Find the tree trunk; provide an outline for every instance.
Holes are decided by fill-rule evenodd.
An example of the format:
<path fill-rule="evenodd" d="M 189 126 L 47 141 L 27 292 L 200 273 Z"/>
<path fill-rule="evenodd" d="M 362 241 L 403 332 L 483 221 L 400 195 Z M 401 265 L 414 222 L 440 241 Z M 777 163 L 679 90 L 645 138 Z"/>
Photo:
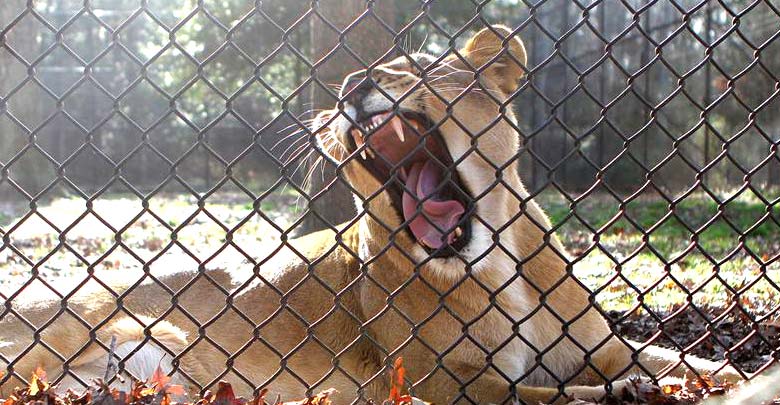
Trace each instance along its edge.
<path fill-rule="evenodd" d="M 354 24 L 340 42 L 339 34 L 320 18 L 315 16 L 311 23 L 311 39 L 313 60 L 317 61 L 326 58 L 317 68 L 314 75 L 322 85 L 313 83 L 311 98 L 315 109 L 333 108 L 338 101 L 336 85 L 340 85 L 344 77 L 351 72 L 365 68 L 373 63 L 394 46 L 394 36 L 376 18 L 380 18 L 389 27 L 396 28 L 396 11 L 395 2 L 391 0 L 368 2 L 364 0 L 321 0 L 314 3 L 318 12 L 331 24 L 341 31 Z M 307 233 L 341 223 L 355 216 L 354 204 L 351 193 L 342 180 L 338 180 L 317 199 L 308 208 L 320 215 L 325 221 L 310 211 L 302 225 L 302 233 Z M 334 166 L 326 164 L 324 182 L 318 174 L 311 179 L 311 186 L 307 191 L 310 196 L 317 193 L 330 183 L 337 174 Z M 361 59 L 359 60 L 344 48 L 345 46 Z M 332 85 L 327 90 L 323 85 Z"/>

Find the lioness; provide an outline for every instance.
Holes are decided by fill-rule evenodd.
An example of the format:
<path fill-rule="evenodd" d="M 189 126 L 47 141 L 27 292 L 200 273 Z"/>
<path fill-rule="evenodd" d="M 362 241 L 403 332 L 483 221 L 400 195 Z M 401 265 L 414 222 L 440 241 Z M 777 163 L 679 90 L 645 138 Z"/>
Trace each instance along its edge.
<path fill-rule="evenodd" d="M 113 336 L 122 367 L 139 377 L 148 376 L 160 363 L 167 371 L 178 365 L 177 380 L 196 390 L 226 378 L 244 392 L 265 385 L 285 398 L 332 387 L 340 391 L 339 403 L 387 396 L 389 387 L 388 368 L 394 359 L 403 355 L 414 396 L 440 404 L 455 402 L 502 403 L 517 400 L 534 403 L 603 396 L 608 388 L 621 387 L 630 373 L 682 375 L 690 366 L 700 372 L 736 375 L 730 367 L 655 347 L 641 347 L 614 336 L 587 289 L 573 278 L 562 248 L 542 210 L 529 198 L 519 176 L 517 157 L 520 144 L 508 100 L 524 73 L 526 54 L 523 44 L 505 26 L 491 26 L 475 34 L 461 50 L 439 61 L 423 53 L 400 58 L 345 78 L 342 106 L 320 114 L 314 126 L 319 147 L 337 164 L 352 188 L 360 215 L 335 231 L 318 232 L 294 240 L 258 263 L 252 281 L 237 284 L 226 271 L 202 271 L 161 278 L 164 288 L 154 283 L 141 284 L 118 297 L 104 290 L 84 297 L 67 297 L 67 310 L 57 318 L 50 317 L 62 307 L 59 301 L 21 308 L 5 315 L 0 330 L 4 341 L 15 343 L 2 349 L 16 375 L 27 378 L 38 365 L 53 375 L 62 369 L 70 380 L 103 377 L 107 364 L 107 348 Z M 21 317 L 40 329 L 41 343 L 28 347 L 34 333 Z"/>

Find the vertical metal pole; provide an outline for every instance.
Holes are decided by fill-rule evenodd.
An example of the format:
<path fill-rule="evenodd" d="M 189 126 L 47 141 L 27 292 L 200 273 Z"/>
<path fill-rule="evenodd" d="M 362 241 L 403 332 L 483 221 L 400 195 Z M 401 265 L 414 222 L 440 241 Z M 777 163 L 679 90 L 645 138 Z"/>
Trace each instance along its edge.
<path fill-rule="evenodd" d="M 96 163 L 100 160 L 95 155 L 91 160 L 90 166 L 92 166 L 90 171 L 91 175 L 88 193 L 92 194 L 100 188 L 100 183 L 101 171 L 97 169 Z M 89 111 L 97 111 L 98 107 L 97 94 L 98 90 L 94 87 L 91 87 L 87 95 L 88 99 Z M 90 131 L 87 135 L 87 139 L 88 143 L 92 144 L 95 148 L 99 148 L 99 131 Z M 86 41 L 89 45 L 95 43 L 95 27 L 90 27 L 86 29 Z M 94 76 L 94 70 L 90 73 Z M 94 153 L 91 149 L 89 153 Z"/>
<path fill-rule="evenodd" d="M 645 166 L 647 166 L 649 161 L 649 151 L 650 145 L 649 140 L 650 132 L 646 132 L 643 136 L 642 142 L 643 144 L 642 161 Z M 641 58 L 641 62 L 643 66 L 650 62 L 650 44 L 649 40 L 645 39 Z M 645 74 L 643 91 L 644 97 L 649 99 L 651 85 L 651 71 L 649 68 Z M 651 28 L 651 13 L 652 7 L 649 7 L 646 12 L 646 17 L 643 22 L 645 33 L 649 33 Z M 643 118 L 644 120 L 648 119 L 650 112 L 646 105 L 643 109 Z"/>
<path fill-rule="evenodd" d="M 202 145 L 204 145 L 204 152 L 205 156 L 204 159 L 203 176 L 204 184 L 201 192 L 206 192 L 209 188 L 211 182 L 210 163 L 210 156 L 208 152 L 205 152 L 205 146 L 208 142 L 208 132 L 204 134 L 202 141 Z"/>
<path fill-rule="evenodd" d="M 706 109 L 708 108 L 711 101 L 711 69 L 710 56 L 708 56 L 705 68 L 705 81 L 704 98 L 703 103 Z M 712 42 L 712 8 L 711 1 L 708 1 L 705 7 L 706 16 L 705 25 L 706 32 L 705 35 L 708 49 L 710 49 Z M 708 164 L 710 160 L 710 138 L 711 136 L 709 126 L 705 124 L 704 151 L 704 165 Z M 702 117 L 706 124 L 708 117 L 708 113 L 705 111 Z"/>
<path fill-rule="evenodd" d="M 605 132 L 602 124 L 597 134 L 598 158 L 599 169 L 602 170 L 604 165 L 605 157 Z M 608 81 L 607 68 L 607 64 L 602 63 L 601 69 L 599 90 L 598 95 L 600 103 L 604 103 L 606 95 L 605 87 L 606 87 Z M 604 35 L 606 31 L 606 6 L 602 0 L 599 6 L 598 25 L 602 35 Z"/>
<path fill-rule="evenodd" d="M 561 163 L 559 170 L 561 171 L 562 186 L 566 187 L 568 180 L 568 161 L 564 160 L 567 153 L 569 136 L 565 131 L 561 131 L 563 138 L 560 151 Z M 567 31 L 570 23 L 569 2 L 565 2 L 562 13 L 560 35 L 561 35 Z M 566 64 L 562 62 L 563 76 L 562 93 L 564 93 L 568 90 L 569 78 L 568 70 Z M 566 102 L 564 101 L 561 106 L 563 110 L 561 119 L 565 124 L 567 122 L 568 114 L 568 110 L 566 107 Z M 563 55 L 568 55 L 567 51 L 568 47 L 564 46 L 560 46 L 559 51 Z"/>

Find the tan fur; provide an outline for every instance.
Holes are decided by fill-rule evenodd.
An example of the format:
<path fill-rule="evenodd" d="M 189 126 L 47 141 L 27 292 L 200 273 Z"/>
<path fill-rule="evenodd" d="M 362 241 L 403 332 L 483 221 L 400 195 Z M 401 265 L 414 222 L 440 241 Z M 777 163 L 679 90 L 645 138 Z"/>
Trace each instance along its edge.
<path fill-rule="evenodd" d="M 392 233 L 402 222 L 379 182 L 358 162 L 357 153 L 347 149 L 348 120 L 334 110 L 320 115 L 319 142 L 335 160 L 344 162 L 343 173 L 356 190 L 360 219 L 335 231 L 319 232 L 296 239 L 257 267 L 253 283 L 238 284 L 227 272 L 184 273 L 162 279 L 177 296 L 175 307 L 168 292 L 151 283 L 136 287 L 121 303 L 125 310 L 145 317 L 131 320 L 106 291 L 80 295 L 69 300 L 70 313 L 43 329 L 42 342 L 65 357 L 74 356 L 70 369 L 106 362 L 106 351 L 93 342 L 76 315 L 89 323 L 105 346 L 114 335 L 120 343 L 146 341 L 147 335 L 179 357 L 182 377 L 195 390 L 227 378 L 244 394 L 265 384 L 288 399 L 332 386 L 341 392 L 338 403 L 349 403 L 355 397 L 383 399 L 388 393 L 388 367 L 397 356 L 403 356 L 415 396 L 438 403 L 461 402 L 502 403 L 511 399 L 511 388 L 524 403 L 563 401 L 558 387 L 564 385 L 566 395 L 584 398 L 603 396 L 607 377 L 619 388 L 628 374 L 666 370 L 680 377 L 688 367 L 674 367 L 680 354 L 653 347 L 642 348 L 640 369 L 631 362 L 632 344 L 614 336 L 597 308 L 591 304 L 589 292 L 572 278 L 563 250 L 542 210 L 527 194 L 519 177 L 516 158 L 520 140 L 510 124 L 515 119 L 507 101 L 524 71 L 525 49 L 506 27 L 496 26 L 475 35 L 459 53 L 468 63 L 454 55 L 429 70 L 429 81 L 441 90 L 437 96 L 424 86 L 409 91 L 419 79 L 405 57 L 374 69 L 384 89 L 395 98 L 413 92 L 399 103 L 402 108 L 420 111 L 442 124 L 439 130 L 470 194 L 478 197 L 473 240 L 462 252 L 462 258 L 430 259 L 406 232 Z M 39 344 L 26 351 L 33 333 L 13 315 L 2 321 L 2 339 L 16 344 L 3 349 L 19 376 L 26 377 L 39 365 L 56 374 L 63 362 Z M 40 328 L 59 307 L 57 302 L 18 309 L 18 313 Z M 446 105 L 474 81 L 471 68 L 481 69 L 480 80 L 454 106 L 448 119 Z M 395 104 L 375 91 L 367 96 L 366 105 L 379 111 Z M 685 361 L 702 373 L 719 370 L 719 364 L 687 356 Z M 494 230 L 500 228 L 497 247 L 490 240 Z M 469 133 L 482 133 L 473 143 Z M 722 372 L 733 377 L 735 372 L 728 367 Z M 208 324 L 201 332 L 195 322 Z M 217 286 L 232 291 L 228 297 Z"/>

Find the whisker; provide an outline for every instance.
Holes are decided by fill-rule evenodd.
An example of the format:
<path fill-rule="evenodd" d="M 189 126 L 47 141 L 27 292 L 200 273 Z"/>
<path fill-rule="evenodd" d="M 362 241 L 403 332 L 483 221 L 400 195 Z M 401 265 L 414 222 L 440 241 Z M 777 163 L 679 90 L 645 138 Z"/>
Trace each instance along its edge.
<path fill-rule="evenodd" d="M 444 74 L 435 76 L 432 80 L 428 80 L 427 83 L 435 83 L 435 82 L 451 76 L 455 74 L 470 73 L 470 72 L 462 70 L 457 70 Z"/>
<path fill-rule="evenodd" d="M 461 70 L 452 66 L 453 62 L 443 61 L 439 65 L 434 68 L 430 70 L 425 72 L 426 76 L 434 73 L 446 67 L 450 67 L 457 70 Z"/>
<path fill-rule="evenodd" d="M 284 186 L 282 188 L 282 192 L 285 192 L 287 188 L 294 180 L 294 176 L 296 172 L 300 169 L 300 164 L 289 174 L 291 175 L 287 176 L 288 180 Z M 302 183 L 300 188 L 306 190 L 306 180 L 304 177 L 304 182 Z M 293 159 L 289 161 L 284 163 L 285 168 L 288 164 L 289 164 L 293 162 L 295 159 Z M 307 159 L 309 155 L 310 155 L 313 150 L 313 148 L 306 157 Z M 296 201 L 296 210 L 298 210 L 297 203 Z M 299 147 L 299 151 L 302 152 L 300 149 Z M 300 196 L 300 194 L 298 198 L 302 197 Z"/>
<path fill-rule="evenodd" d="M 303 154 L 307 148 L 308 143 L 300 145 L 287 161 L 286 160 L 283 164 L 285 167 L 289 165 L 299 159 L 301 159 L 295 168 L 295 169 L 290 172 L 288 178 L 291 180 L 287 182 L 283 188 L 284 189 L 289 186 L 289 183 L 293 182 L 295 174 L 298 173 L 304 163 L 308 160 L 315 149 L 313 148 L 309 149 L 308 153 Z M 304 177 L 300 188 L 307 190 L 307 177 Z M 296 202 L 296 211 L 298 208 Z M 298 198 L 302 197 L 299 194 Z"/>
<path fill-rule="evenodd" d="M 328 153 L 330 153 L 332 148 L 336 147 L 337 146 L 341 147 L 345 152 L 347 149 L 347 145 L 344 145 L 344 142 L 340 142 L 342 141 L 337 137 L 333 135 L 330 131 L 328 131 L 323 133 L 323 146 L 325 143 L 324 141 L 329 141 L 331 142 L 333 146 L 332 146 L 327 149 Z"/>
<path fill-rule="evenodd" d="M 449 86 L 431 86 L 432 89 L 436 91 L 461 91 L 488 92 L 496 94 L 500 94 L 499 92 L 494 90 L 488 89 L 484 89 L 479 85 L 475 83 L 465 86 L 460 86 L 453 83 Z M 424 90 L 430 92 L 427 88 Z"/>
<path fill-rule="evenodd" d="M 284 153 L 281 158 L 282 159 L 284 167 L 294 162 L 306 148 L 310 144 L 307 142 L 298 142 L 293 149 L 293 145 L 292 145 L 285 151 L 285 155 L 291 148 L 293 151 L 286 159 Z"/>
<path fill-rule="evenodd" d="M 324 111 L 325 111 L 325 109 L 319 108 L 311 108 L 309 109 L 304 111 L 295 116 L 299 120 L 302 116 L 313 113 L 318 113 Z M 306 103 L 312 105 L 314 104 L 312 103 Z"/>
<path fill-rule="evenodd" d="M 297 129 L 288 134 L 282 136 L 270 149 L 272 151 L 285 141 L 300 134 L 305 133 L 311 130 L 311 124 L 315 122 L 316 118 L 302 120 L 300 124 L 298 123 L 294 123 L 283 128 L 276 132 L 277 134 L 281 134 L 281 133 L 294 127 L 300 127 Z"/>
<path fill-rule="evenodd" d="M 300 130 L 293 132 L 290 134 L 283 137 L 276 142 L 276 143 L 268 150 L 273 151 L 278 147 L 284 142 L 289 140 L 294 137 L 298 136 L 304 132 L 304 130 Z M 297 142 L 299 138 L 298 138 L 293 141 L 293 143 Z"/>
<path fill-rule="evenodd" d="M 305 189 L 309 190 L 312 185 L 311 180 L 312 176 L 318 165 L 318 164 L 322 162 L 323 158 L 322 156 L 318 156 L 311 165 L 305 176 L 303 185 Z M 310 160 L 311 154 L 307 156 L 307 160 Z"/>
<path fill-rule="evenodd" d="M 418 49 L 417 48 L 417 53 L 420 53 L 424 47 L 428 39 L 428 33 L 426 33 Z"/>
<path fill-rule="evenodd" d="M 302 119 L 298 119 L 299 122 L 295 122 L 277 131 L 276 132 L 276 133 L 280 133 L 291 128 L 296 126 L 301 127 L 305 126 L 307 127 L 316 120 L 316 116 L 315 118 Z"/>
<path fill-rule="evenodd" d="M 293 171 L 293 175 L 303 168 L 305 164 L 309 161 L 311 157 L 314 152 L 314 149 L 312 148 L 301 158 L 296 167 Z M 308 178 L 308 174 L 305 178 L 304 176 L 304 181 L 303 183 L 305 189 L 307 184 Z"/>
<path fill-rule="evenodd" d="M 301 188 L 307 191 L 307 193 L 312 194 L 315 192 L 311 189 L 312 185 L 310 181 L 310 177 L 308 175 L 303 178 L 303 180 L 301 184 Z M 297 211 L 301 209 L 301 204 L 303 196 L 299 195 L 296 199 L 295 206 Z M 303 161 L 307 161 L 311 155 L 312 150 L 306 157 L 307 158 Z"/>
<path fill-rule="evenodd" d="M 325 166 L 324 157 L 320 156 L 320 161 L 321 181 L 323 184 L 325 181 Z M 335 147 L 335 143 L 329 150 L 328 148 L 328 153 L 330 153 L 332 148 Z"/>
<path fill-rule="evenodd" d="M 332 149 L 335 147 L 341 147 L 346 153 L 347 149 L 346 145 L 329 131 L 326 131 L 321 134 L 322 143 L 324 150 L 328 153 L 332 155 Z"/>
<path fill-rule="evenodd" d="M 326 110 L 320 109 L 309 109 L 297 115 L 293 116 L 295 121 L 289 125 L 275 132 L 280 133 L 290 128 L 297 126 L 301 127 L 304 126 L 309 126 L 312 122 L 316 121 L 316 117 L 306 118 L 302 118 L 303 116 L 314 113 L 319 113 Z"/>

